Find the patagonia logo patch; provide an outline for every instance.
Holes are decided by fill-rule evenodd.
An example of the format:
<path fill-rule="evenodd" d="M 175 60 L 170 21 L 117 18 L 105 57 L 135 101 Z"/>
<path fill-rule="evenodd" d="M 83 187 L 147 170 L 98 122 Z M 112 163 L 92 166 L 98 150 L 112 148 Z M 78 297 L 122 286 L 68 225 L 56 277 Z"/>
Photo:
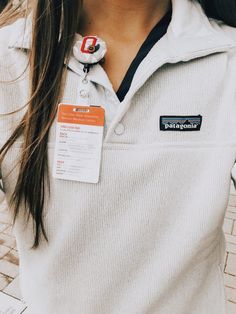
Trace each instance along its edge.
<path fill-rule="evenodd" d="M 202 122 L 202 117 L 203 116 L 200 115 L 196 116 L 160 116 L 160 130 L 163 131 L 200 131 Z"/>

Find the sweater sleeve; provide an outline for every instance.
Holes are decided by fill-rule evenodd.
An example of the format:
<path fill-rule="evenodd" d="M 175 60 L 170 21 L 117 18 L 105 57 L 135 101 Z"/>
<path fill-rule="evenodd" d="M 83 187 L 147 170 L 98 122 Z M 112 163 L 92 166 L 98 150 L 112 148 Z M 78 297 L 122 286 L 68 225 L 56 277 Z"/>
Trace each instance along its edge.
<path fill-rule="evenodd" d="M 3 122 L 2 113 L 4 105 L 3 100 L 4 87 L 3 85 L 5 72 L 4 61 L 6 50 L 7 37 L 9 36 L 8 28 L 3 28 L 1 29 L 0 30 L 0 131 L 2 131 L 3 127 Z M 0 169 L 0 204 L 4 201 L 5 197 L 4 189 L 3 184 L 1 167 Z M 0 142 L 0 146 L 2 146 L 2 144 L 4 143 Z"/>
<path fill-rule="evenodd" d="M 27 104 L 29 91 L 29 82 L 28 78 L 29 72 L 28 66 L 29 62 L 28 58 L 29 54 L 23 49 L 15 48 L 11 46 L 12 39 L 12 35 L 16 34 L 18 26 L 17 22 L 13 23 L 13 24 L 0 28 L 0 148 L 4 145 L 19 124 L 27 109 L 25 105 Z M 0 164 L 0 203 L 3 201 L 8 192 L 5 174 Z M 15 160 L 9 161 L 9 159 L 6 161 L 12 163 L 12 166 L 15 167 Z M 22 143 L 22 138 L 18 138 L 17 141 Z M 13 156 L 17 159 L 19 156 Z M 20 153 L 18 149 L 16 153 Z M 7 154 L 5 158 L 8 158 Z"/>
<path fill-rule="evenodd" d="M 11 117 L 4 114 L 8 111 L 11 111 L 11 99 L 14 89 L 13 84 L 6 84 L 12 80 L 9 69 L 11 64 L 10 55 L 9 51 L 8 46 L 9 39 L 11 35 L 11 26 L 7 26 L 0 29 L 0 146 L 1 148 L 7 139 L 8 135 L 8 130 L 10 126 Z M 3 181 L 1 165 L 0 166 L 0 204 L 5 200 L 5 194 Z"/>
<path fill-rule="evenodd" d="M 222 22 L 217 21 L 217 24 L 215 24 L 212 26 L 216 25 L 220 26 L 225 35 L 230 38 L 236 42 L 236 28 L 227 25 Z M 231 178 L 233 182 L 235 188 L 236 190 L 236 159 L 234 163 L 234 164 L 231 170 Z M 230 57 L 235 59 L 236 53 L 235 48 L 234 48 L 231 53 Z M 235 91 L 235 106 L 236 104 L 236 89 Z M 215 19 L 214 21 L 216 21 Z M 236 122 L 236 119 L 235 120 Z"/>

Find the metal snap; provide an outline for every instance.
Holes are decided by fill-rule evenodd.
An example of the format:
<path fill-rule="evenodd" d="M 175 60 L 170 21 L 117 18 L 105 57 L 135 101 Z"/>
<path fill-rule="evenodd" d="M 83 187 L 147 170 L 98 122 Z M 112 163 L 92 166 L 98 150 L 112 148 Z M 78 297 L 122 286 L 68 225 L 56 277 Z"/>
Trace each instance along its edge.
<path fill-rule="evenodd" d="M 115 134 L 118 135 L 122 135 L 124 133 L 125 129 L 124 125 L 121 123 L 119 123 L 114 130 Z"/>
<path fill-rule="evenodd" d="M 80 96 L 83 98 L 87 98 L 88 96 L 88 92 L 85 90 L 80 90 Z"/>
<path fill-rule="evenodd" d="M 84 84 L 88 84 L 88 80 L 86 78 L 82 80 L 83 85 Z"/>

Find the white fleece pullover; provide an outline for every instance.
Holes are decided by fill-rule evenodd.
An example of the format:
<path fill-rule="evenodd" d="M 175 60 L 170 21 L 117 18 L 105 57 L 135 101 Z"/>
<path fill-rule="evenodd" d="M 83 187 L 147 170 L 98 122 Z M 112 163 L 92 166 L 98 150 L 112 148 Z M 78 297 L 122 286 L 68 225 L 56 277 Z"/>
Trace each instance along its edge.
<path fill-rule="evenodd" d="M 25 224 L 24 213 L 20 212 L 14 228 L 20 257 L 20 281 L 23 296 L 28 305 L 28 313 L 35 314 L 227 314 L 222 271 L 222 263 L 224 252 L 224 241 L 222 226 L 229 195 L 231 173 L 236 157 L 236 39 L 236 30 L 206 18 L 200 6 L 195 2 L 187 0 L 173 0 L 173 16 L 167 33 L 153 48 L 137 70 L 131 88 L 123 102 L 119 103 L 105 72 L 99 64 L 90 72 L 92 102 L 103 106 L 106 111 L 106 127 L 103 146 L 100 179 L 98 184 L 59 180 L 52 178 L 52 170 L 55 142 L 55 121 L 52 127 L 48 144 L 49 166 L 51 185 L 51 196 L 46 205 L 44 219 L 49 242 L 43 241 L 38 249 L 32 251 L 33 236 L 32 223 Z M 30 35 L 20 36 L 24 28 L 24 19 L 0 30 L 0 81 L 13 79 L 23 72 L 27 63 Z M 0 85 L 0 142 L 4 143 L 24 113 L 25 109 L 13 115 L 3 115 L 23 106 L 28 98 L 28 70 L 16 83 Z M 19 139 L 6 157 L 1 168 L 5 193 L 8 201 L 13 190 L 18 171 L 17 167 L 12 170 L 21 151 L 22 139 Z M 71 58 L 63 101 L 67 103 L 78 103 L 82 70 L 78 62 Z M 198 126 L 201 130 L 179 131 L 176 124 L 186 116 L 195 116 L 188 121 Z M 160 130 L 160 116 L 172 116 L 176 123 L 168 124 L 172 131 Z M 200 128 L 199 114 L 202 118 Z M 161 120 L 164 127 L 166 120 Z"/>

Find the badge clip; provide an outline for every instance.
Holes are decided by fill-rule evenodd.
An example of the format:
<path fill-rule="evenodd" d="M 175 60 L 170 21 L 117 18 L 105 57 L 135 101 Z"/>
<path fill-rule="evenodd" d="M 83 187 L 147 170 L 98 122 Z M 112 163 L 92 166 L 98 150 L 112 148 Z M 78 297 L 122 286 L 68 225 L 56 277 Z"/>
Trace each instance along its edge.
<path fill-rule="evenodd" d="M 91 66 L 96 64 L 100 62 L 104 62 L 104 58 L 107 51 L 107 46 L 105 42 L 100 38 L 96 36 L 86 36 L 84 37 L 80 36 L 79 40 L 76 42 L 73 48 L 73 53 L 75 57 L 80 63 L 84 65 L 84 67 L 83 71 L 86 73 L 90 72 L 89 71 Z"/>

